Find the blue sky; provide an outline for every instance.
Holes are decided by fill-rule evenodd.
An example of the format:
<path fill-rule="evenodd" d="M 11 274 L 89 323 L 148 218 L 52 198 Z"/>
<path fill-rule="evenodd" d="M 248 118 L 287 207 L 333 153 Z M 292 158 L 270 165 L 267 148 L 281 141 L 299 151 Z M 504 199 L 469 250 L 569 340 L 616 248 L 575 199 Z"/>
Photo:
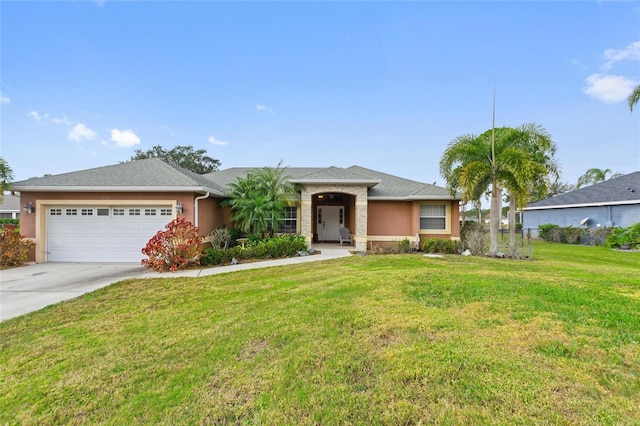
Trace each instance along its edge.
<path fill-rule="evenodd" d="M 1 120 L 1 154 L 15 171 L 16 180 L 113 164 L 129 159 L 135 149 L 192 145 L 222 162 L 222 168 L 240 166 L 311 166 L 362 166 L 425 182 L 443 182 L 438 171 L 439 160 L 448 143 L 459 135 L 481 133 L 491 128 L 493 93 L 496 89 L 496 126 L 516 126 L 533 121 L 545 127 L 556 141 L 563 180 L 572 183 L 588 168 L 597 167 L 624 173 L 640 170 L 640 104 L 632 114 L 624 101 L 631 88 L 640 83 L 640 2 L 112 2 L 4 2 L 0 2 L 1 25 L 0 104 Z"/>

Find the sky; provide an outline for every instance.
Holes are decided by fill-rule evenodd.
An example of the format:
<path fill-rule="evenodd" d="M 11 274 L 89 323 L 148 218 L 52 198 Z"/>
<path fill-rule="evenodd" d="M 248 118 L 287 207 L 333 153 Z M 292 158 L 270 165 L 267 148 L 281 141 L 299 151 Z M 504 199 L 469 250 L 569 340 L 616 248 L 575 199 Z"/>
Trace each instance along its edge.
<path fill-rule="evenodd" d="M 311 2 L 0 1 L 0 154 L 14 170 L 15 180 L 105 166 L 129 160 L 136 149 L 145 150 L 155 146 L 191 145 L 221 162 L 221 168 L 275 166 L 346 167 L 357 165 L 423 182 L 444 185 L 438 163 L 448 144 L 458 136 L 481 133 L 491 128 L 495 91 L 495 125 L 515 127 L 527 123 L 541 124 L 556 141 L 563 182 L 574 183 L 587 169 L 595 167 L 625 174 L 640 170 L 640 105 L 631 113 L 625 98 L 640 81 L 640 2 L 525 2 L 521 1 Z"/>

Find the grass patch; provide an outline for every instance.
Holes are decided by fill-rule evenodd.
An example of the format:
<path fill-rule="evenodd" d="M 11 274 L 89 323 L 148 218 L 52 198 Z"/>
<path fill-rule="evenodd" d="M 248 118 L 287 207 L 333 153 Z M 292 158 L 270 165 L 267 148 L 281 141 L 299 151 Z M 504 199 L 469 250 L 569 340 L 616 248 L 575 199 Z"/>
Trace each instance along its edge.
<path fill-rule="evenodd" d="M 128 280 L 76 299 L 0 324 L 0 423 L 16 424 L 130 424 L 415 424 L 419 423 L 544 424 L 634 424 L 640 416 L 640 253 L 623 253 L 597 247 L 540 244 L 535 247 L 535 260 L 527 261 L 449 256 L 437 260 L 417 255 L 364 256 L 283 267 L 236 272 L 197 279 Z"/>

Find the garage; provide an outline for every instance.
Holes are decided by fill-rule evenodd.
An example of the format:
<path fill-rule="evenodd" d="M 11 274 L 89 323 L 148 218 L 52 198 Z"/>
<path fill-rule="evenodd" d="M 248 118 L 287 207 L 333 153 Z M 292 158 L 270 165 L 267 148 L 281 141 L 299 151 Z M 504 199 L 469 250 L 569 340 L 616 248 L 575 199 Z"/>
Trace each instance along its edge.
<path fill-rule="evenodd" d="M 46 261 L 51 262 L 139 262 L 144 256 L 141 251 L 151 237 L 172 220 L 172 206 L 106 206 L 70 205 L 58 206 L 47 206 L 46 219 Z"/>

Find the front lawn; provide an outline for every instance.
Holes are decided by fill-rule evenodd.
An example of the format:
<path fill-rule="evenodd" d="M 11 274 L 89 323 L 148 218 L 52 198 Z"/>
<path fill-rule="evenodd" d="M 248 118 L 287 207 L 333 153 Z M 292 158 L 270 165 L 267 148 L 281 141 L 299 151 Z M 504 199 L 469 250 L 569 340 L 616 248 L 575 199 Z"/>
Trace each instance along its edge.
<path fill-rule="evenodd" d="M 415 255 L 364 256 L 191 279 L 129 280 L 29 315 L 0 323 L 0 424 L 300 424 L 406 424 L 429 423 L 472 424 L 637 424 L 640 417 L 640 253 L 617 252 L 601 247 L 536 244 L 533 260 L 521 261 L 455 256 L 438 259 Z"/>

